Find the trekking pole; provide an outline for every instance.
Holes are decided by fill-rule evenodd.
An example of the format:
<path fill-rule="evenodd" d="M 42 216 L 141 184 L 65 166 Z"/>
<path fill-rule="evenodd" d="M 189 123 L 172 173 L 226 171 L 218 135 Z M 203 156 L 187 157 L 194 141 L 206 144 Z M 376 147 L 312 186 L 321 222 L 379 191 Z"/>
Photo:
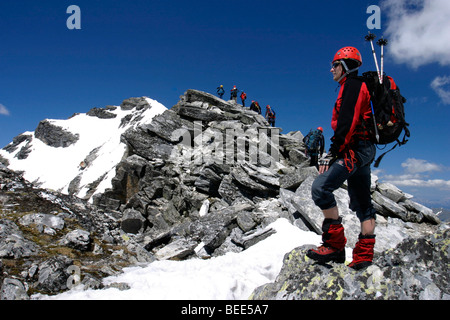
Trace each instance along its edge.
<path fill-rule="evenodd" d="M 377 36 L 369 31 L 369 34 L 365 36 L 365 40 L 369 42 L 370 42 L 374 59 L 378 75 L 380 83 L 382 83 L 381 76 L 379 68 L 377 59 L 376 54 L 373 43 L 373 41 L 376 37 Z"/>
<path fill-rule="evenodd" d="M 383 75 L 384 69 L 384 46 L 386 46 L 388 42 L 388 40 L 387 40 L 382 37 L 382 38 L 377 41 L 377 43 L 381 48 L 381 73 L 380 84 L 384 83 L 383 82 L 384 74 Z"/>
<path fill-rule="evenodd" d="M 374 109 L 373 105 L 372 100 L 370 102 L 371 106 L 373 122 L 374 122 L 375 135 L 377 143 L 379 143 L 379 139 L 378 124 L 376 122 Z"/>

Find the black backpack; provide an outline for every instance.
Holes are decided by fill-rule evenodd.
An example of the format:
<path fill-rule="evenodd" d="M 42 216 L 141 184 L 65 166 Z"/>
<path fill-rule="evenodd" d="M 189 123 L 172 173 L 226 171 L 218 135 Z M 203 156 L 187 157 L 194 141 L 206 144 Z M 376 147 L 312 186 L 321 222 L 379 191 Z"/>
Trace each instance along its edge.
<path fill-rule="evenodd" d="M 381 160 L 387 153 L 399 146 L 406 144 L 407 140 L 410 136 L 410 132 L 408 128 L 409 124 L 406 122 L 405 117 L 404 103 L 406 103 L 406 99 L 401 95 L 399 89 L 392 78 L 383 74 L 383 84 L 380 83 L 377 71 L 364 72 L 361 78 L 365 82 L 371 97 L 372 119 L 372 123 L 367 124 L 367 130 L 372 140 L 377 145 L 386 145 L 393 142 L 397 142 L 390 150 L 382 154 L 375 162 L 374 167 L 378 167 Z M 400 139 L 402 131 L 404 131 L 404 137 Z"/>

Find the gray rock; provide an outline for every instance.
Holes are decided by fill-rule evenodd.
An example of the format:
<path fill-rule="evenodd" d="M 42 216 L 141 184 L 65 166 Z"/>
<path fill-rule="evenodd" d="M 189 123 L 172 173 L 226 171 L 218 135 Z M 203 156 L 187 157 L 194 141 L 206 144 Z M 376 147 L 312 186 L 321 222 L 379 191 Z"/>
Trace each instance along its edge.
<path fill-rule="evenodd" d="M 189 255 L 194 253 L 194 249 L 196 248 L 198 244 L 196 241 L 182 238 L 180 238 L 168 244 L 159 250 L 155 253 L 155 257 L 159 260 L 169 260 L 167 259 L 176 260 L 181 259 Z"/>
<path fill-rule="evenodd" d="M 447 252 L 450 230 L 446 230 L 431 237 L 405 240 L 394 249 L 386 251 L 374 259 L 374 264 L 366 269 L 355 271 L 342 264 L 331 263 L 327 265 L 321 265 L 306 257 L 308 246 L 299 247 L 286 254 L 284 258 L 282 270 L 274 282 L 256 288 L 250 298 L 254 300 L 372 300 L 412 300 L 431 299 L 435 300 L 446 299 L 450 292 L 448 268 L 449 256 Z"/>
<path fill-rule="evenodd" d="M 101 108 L 93 108 L 86 113 L 89 116 L 96 117 L 100 119 L 109 119 L 117 117 L 117 115 L 106 110 L 107 109 Z"/>
<path fill-rule="evenodd" d="M 208 194 L 213 196 L 217 196 L 218 195 L 218 191 L 221 181 L 221 177 L 210 168 L 205 168 L 201 173 L 199 177 L 196 179 L 194 184 L 197 189 Z"/>
<path fill-rule="evenodd" d="M 244 211 L 237 213 L 237 222 L 238 226 L 243 230 L 241 231 L 247 232 L 254 228 L 257 224 L 257 220 L 255 216 L 250 212 Z"/>
<path fill-rule="evenodd" d="M 208 252 L 211 253 L 223 244 L 234 228 L 238 227 L 237 221 L 236 221 L 238 214 L 251 209 L 252 205 L 247 202 L 239 202 L 235 201 L 234 205 L 226 207 L 223 209 L 215 211 L 213 208 L 210 208 L 210 212 L 206 215 L 196 220 L 192 221 L 189 225 L 189 233 L 191 238 L 196 240 L 199 244 L 201 242 Z"/>
<path fill-rule="evenodd" d="M 195 101 L 207 104 L 208 105 L 215 106 L 225 111 L 229 111 L 235 109 L 234 105 L 223 100 L 211 94 L 197 90 L 190 89 L 185 92 L 184 96 L 181 97 L 180 102 L 183 103 L 190 103 Z"/>
<path fill-rule="evenodd" d="M 38 274 L 38 280 L 35 285 L 37 289 L 48 293 L 52 293 L 67 289 L 67 281 L 70 275 L 68 272 L 68 267 L 72 265 L 73 261 L 69 258 L 63 255 L 59 255 L 48 259 L 39 265 Z"/>
<path fill-rule="evenodd" d="M 63 217 L 56 216 L 52 214 L 36 213 L 32 213 L 23 216 L 19 219 L 19 223 L 24 226 L 30 226 L 35 225 L 37 229 L 43 232 L 44 230 L 44 226 L 52 229 L 61 230 L 64 228 L 65 224 Z"/>
<path fill-rule="evenodd" d="M 384 196 L 393 201 L 397 203 L 401 201 L 406 200 L 406 196 L 404 192 L 403 192 L 398 188 L 390 183 L 381 183 L 377 185 L 377 187 L 378 191 Z"/>
<path fill-rule="evenodd" d="M 213 121 L 221 121 L 229 119 L 224 113 L 224 112 L 217 108 L 206 109 L 202 107 L 193 106 L 193 105 L 185 104 L 178 107 L 177 114 L 184 118 L 195 120 L 210 122 Z"/>
<path fill-rule="evenodd" d="M 432 209 L 425 207 L 425 206 L 414 201 L 409 199 L 399 203 L 401 205 L 406 208 L 406 209 L 419 214 L 422 214 L 425 220 L 428 222 L 435 224 L 440 224 L 441 222 L 438 216 L 434 213 Z M 422 220 L 418 221 L 422 223 Z"/>
<path fill-rule="evenodd" d="M 21 144 L 25 141 L 29 142 L 33 140 L 32 135 L 25 134 L 21 134 L 17 136 L 12 139 L 14 140 L 2 149 L 10 153 L 14 152 L 18 147 Z"/>
<path fill-rule="evenodd" d="M 158 159 L 167 160 L 171 155 L 173 145 L 167 141 L 151 133 L 143 128 L 139 127 L 139 128 L 131 130 L 126 131 L 121 137 L 121 141 L 125 143 L 128 147 L 132 153 L 136 154 L 148 160 Z"/>
<path fill-rule="evenodd" d="M 60 246 L 65 246 L 76 249 L 82 251 L 87 251 L 91 250 L 92 243 L 92 239 L 90 233 L 84 230 L 78 229 L 67 233 L 60 242 Z"/>
<path fill-rule="evenodd" d="M 121 220 L 121 227 L 124 232 L 128 233 L 137 234 L 144 227 L 146 219 L 145 219 L 139 211 L 130 208 L 125 210 L 123 216 Z"/>
<path fill-rule="evenodd" d="M 388 214 L 396 217 L 401 219 L 405 221 L 408 221 L 407 216 L 407 210 L 402 206 L 398 204 L 392 200 L 383 196 L 377 191 L 375 191 L 372 195 L 372 199 L 377 203 L 385 210 L 386 210 Z"/>
<path fill-rule="evenodd" d="M 121 109 L 124 110 L 131 110 L 135 108 L 138 110 L 142 109 L 142 108 L 147 106 L 148 107 L 149 105 L 145 97 L 136 97 L 132 98 L 124 99 L 120 106 Z"/>
<path fill-rule="evenodd" d="M 314 167 L 306 167 L 304 168 L 300 168 L 293 171 L 287 173 L 280 178 L 280 182 L 279 183 L 281 188 L 287 189 L 291 189 L 296 190 L 305 179 L 310 176 L 315 178 L 318 174 L 318 170 Z"/>
<path fill-rule="evenodd" d="M 263 229 L 253 230 L 253 231 L 245 233 L 239 240 L 239 241 L 246 250 L 250 247 L 276 233 L 275 229 L 269 228 L 265 228 Z"/>
<path fill-rule="evenodd" d="M 29 300 L 29 297 L 27 293 L 27 289 L 21 281 L 17 279 L 9 278 L 5 278 L 1 287 L 0 296 L 0 300 Z"/>
<path fill-rule="evenodd" d="M 291 203 L 294 207 L 302 216 L 309 224 L 312 228 L 317 234 L 322 234 L 322 230 L 321 228 L 323 220 L 323 214 L 321 210 L 316 206 L 311 197 L 311 189 L 314 178 L 310 176 L 298 187 L 293 198 L 291 198 Z"/>
<path fill-rule="evenodd" d="M 39 124 L 35 131 L 35 137 L 37 138 L 49 146 L 57 148 L 61 147 L 65 148 L 75 143 L 79 140 L 79 134 L 74 134 L 60 127 L 53 124 L 47 120 L 42 120 Z"/>
<path fill-rule="evenodd" d="M 241 187 L 244 188 L 253 190 L 261 194 L 265 194 L 269 192 L 271 189 L 270 187 L 266 185 L 254 180 L 248 173 L 247 171 L 242 168 L 242 167 L 239 166 L 234 168 L 231 172 L 231 174 L 233 178 L 233 180 L 240 184 Z"/>
<path fill-rule="evenodd" d="M 234 201 L 245 198 L 244 194 L 243 193 L 239 187 L 233 182 L 233 178 L 231 174 L 224 176 L 219 187 L 218 192 L 224 201 L 231 205 Z"/>
<path fill-rule="evenodd" d="M 32 256 L 38 253 L 39 250 L 37 245 L 33 242 L 24 238 L 23 234 L 20 230 L 15 223 L 10 220 L 6 219 L 0 219 L 0 258 L 9 258 L 18 259 Z"/>
<path fill-rule="evenodd" d="M 183 119 L 172 110 L 168 110 L 163 113 L 153 118 L 151 123 L 144 126 L 148 131 L 155 134 L 161 138 L 173 143 L 178 143 L 185 133 L 192 133 L 194 128 L 193 124 L 189 121 Z"/>

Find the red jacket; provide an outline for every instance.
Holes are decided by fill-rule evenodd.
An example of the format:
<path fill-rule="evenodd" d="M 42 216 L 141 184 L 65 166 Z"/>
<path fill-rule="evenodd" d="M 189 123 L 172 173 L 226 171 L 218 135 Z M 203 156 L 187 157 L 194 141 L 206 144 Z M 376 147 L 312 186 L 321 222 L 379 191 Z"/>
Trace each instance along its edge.
<path fill-rule="evenodd" d="M 371 117 L 370 95 L 366 85 L 363 81 L 353 76 L 343 78 L 340 83 L 341 86 L 338 97 L 333 110 L 331 126 L 334 131 L 334 135 L 332 138 L 332 144 L 330 148 L 330 152 L 336 155 L 340 154 L 347 149 L 351 149 L 353 143 L 358 140 L 362 131 L 361 125 L 363 119 L 368 121 Z"/>

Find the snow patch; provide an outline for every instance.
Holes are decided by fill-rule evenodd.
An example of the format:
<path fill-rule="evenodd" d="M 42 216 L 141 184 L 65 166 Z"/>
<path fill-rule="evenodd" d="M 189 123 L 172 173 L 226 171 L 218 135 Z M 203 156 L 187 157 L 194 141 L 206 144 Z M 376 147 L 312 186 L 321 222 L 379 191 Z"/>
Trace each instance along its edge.
<path fill-rule="evenodd" d="M 299 246 L 308 244 L 319 245 L 322 237 L 314 233 L 301 230 L 291 224 L 288 220 L 281 218 L 267 227 L 277 231 L 273 235 L 246 250 L 239 253 L 230 252 L 222 256 L 206 260 L 198 259 L 193 259 L 182 261 L 156 261 L 145 266 L 126 268 L 122 274 L 104 279 L 103 284 L 126 283 L 131 289 L 121 291 L 115 287 L 101 290 L 82 290 L 81 285 L 71 290 L 55 296 L 35 295 L 33 299 L 82 300 L 205 300 L 239 300 L 248 299 L 255 288 L 264 284 L 274 281 L 282 267 L 284 255 Z"/>

